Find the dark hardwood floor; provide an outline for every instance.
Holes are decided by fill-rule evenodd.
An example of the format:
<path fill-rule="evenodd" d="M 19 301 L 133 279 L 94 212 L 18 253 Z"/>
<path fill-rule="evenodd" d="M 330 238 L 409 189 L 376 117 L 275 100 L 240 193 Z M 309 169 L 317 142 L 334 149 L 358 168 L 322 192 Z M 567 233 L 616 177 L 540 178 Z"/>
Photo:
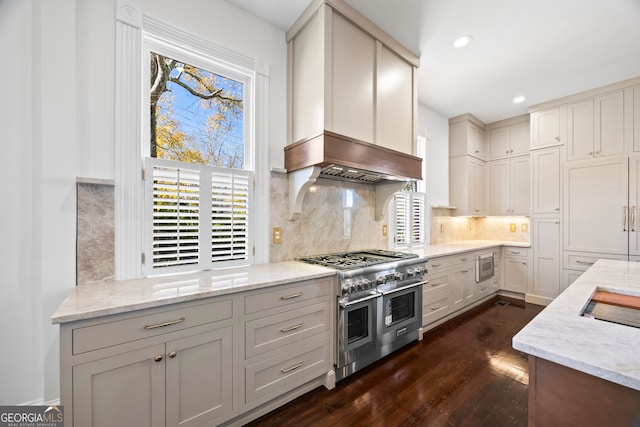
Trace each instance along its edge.
<path fill-rule="evenodd" d="M 413 343 L 357 373 L 337 383 L 334 390 L 317 388 L 282 407 L 252 422 L 249 426 L 450 426 L 527 426 L 527 389 L 528 377 L 526 356 L 511 347 L 511 338 L 544 308 L 516 300 L 500 297 L 468 312 L 425 334 L 423 341 Z"/>

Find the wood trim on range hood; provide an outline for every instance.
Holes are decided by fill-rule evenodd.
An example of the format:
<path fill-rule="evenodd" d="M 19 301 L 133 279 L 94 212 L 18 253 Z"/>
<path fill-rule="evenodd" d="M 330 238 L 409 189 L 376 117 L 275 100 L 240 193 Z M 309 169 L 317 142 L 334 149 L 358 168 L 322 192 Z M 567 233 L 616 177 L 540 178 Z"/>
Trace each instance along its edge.
<path fill-rule="evenodd" d="M 326 176 L 337 179 L 343 179 L 373 183 L 389 180 L 398 181 L 422 180 L 422 159 L 414 156 L 373 144 L 351 138 L 325 130 L 322 134 L 299 141 L 285 147 L 285 167 L 288 173 L 312 166 L 317 166 L 323 169 L 333 165 L 356 169 L 376 175 L 380 178 L 375 180 L 370 177 L 361 181 L 357 178 L 337 176 L 333 174 Z"/>

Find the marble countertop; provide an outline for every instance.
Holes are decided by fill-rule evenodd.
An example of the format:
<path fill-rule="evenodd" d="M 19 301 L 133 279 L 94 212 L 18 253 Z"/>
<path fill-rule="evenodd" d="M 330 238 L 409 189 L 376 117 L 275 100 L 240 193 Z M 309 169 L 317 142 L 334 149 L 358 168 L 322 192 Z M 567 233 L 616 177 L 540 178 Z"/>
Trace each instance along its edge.
<path fill-rule="evenodd" d="M 256 289 L 295 281 L 335 275 L 336 271 L 329 268 L 293 261 L 264 264 L 247 267 L 120 281 L 81 285 L 74 288 L 52 316 L 51 320 L 53 324 L 63 323 L 176 303 Z M 511 242 L 487 240 L 471 240 L 437 245 L 428 245 L 412 251 L 421 256 L 432 258 L 499 246 L 508 246 L 529 247 L 530 243 Z"/>
<path fill-rule="evenodd" d="M 491 240 L 467 240 L 434 245 L 426 245 L 422 248 L 411 251 L 429 259 L 432 258 L 443 256 L 453 255 L 465 252 L 503 246 L 528 248 L 532 245 L 528 242 L 518 242 Z"/>
<path fill-rule="evenodd" d="M 640 391 L 640 329 L 581 316 L 586 306 L 597 289 L 636 296 L 640 296 L 640 263 L 632 262 L 600 259 L 540 313 L 513 338 L 513 347 L 518 350 L 622 385 Z"/>
<path fill-rule="evenodd" d="M 166 305 L 233 293 L 293 282 L 335 275 L 336 270 L 304 263 L 291 261 L 287 262 L 254 265 L 254 266 L 148 278 L 81 285 L 74 288 L 52 316 L 51 323 L 57 324 Z"/>

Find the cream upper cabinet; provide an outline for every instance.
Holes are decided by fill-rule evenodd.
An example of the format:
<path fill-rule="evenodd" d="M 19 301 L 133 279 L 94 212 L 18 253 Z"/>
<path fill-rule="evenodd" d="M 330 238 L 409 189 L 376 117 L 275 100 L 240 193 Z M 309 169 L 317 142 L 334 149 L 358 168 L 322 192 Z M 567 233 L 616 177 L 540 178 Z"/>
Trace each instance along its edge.
<path fill-rule="evenodd" d="M 529 116 L 524 117 L 520 116 L 518 118 L 502 121 L 487 125 L 486 135 L 488 140 L 489 156 L 491 160 L 504 158 L 528 154 L 530 142 L 530 135 Z"/>
<path fill-rule="evenodd" d="M 494 161 L 490 162 L 490 200 L 491 206 L 490 213 L 493 215 L 530 215 L 530 192 L 529 187 L 530 179 L 529 156 L 521 156 L 516 158 Z"/>
<path fill-rule="evenodd" d="M 456 215 L 486 215 L 487 211 L 486 182 L 486 167 L 484 161 L 466 155 L 464 156 L 451 157 L 449 160 L 450 170 L 450 203 L 457 208 Z"/>
<path fill-rule="evenodd" d="M 559 213 L 561 208 L 560 187 L 560 148 L 556 147 L 532 151 L 532 157 L 533 180 L 532 184 L 533 198 L 532 214 L 538 214 Z"/>
<path fill-rule="evenodd" d="M 612 93 L 595 97 L 567 105 L 567 127 L 568 139 L 566 147 L 567 151 L 567 160 L 575 160 L 599 157 L 620 155 L 625 154 L 624 121 L 624 91 L 617 91 Z"/>
<path fill-rule="evenodd" d="M 469 155 L 482 160 L 486 160 L 487 154 L 484 124 L 476 118 L 469 114 L 466 114 L 449 119 L 449 146 L 450 150 L 449 155 L 452 157 L 463 155 Z"/>
<path fill-rule="evenodd" d="M 630 96 L 630 100 L 631 107 L 628 109 L 632 111 L 631 118 L 629 121 L 631 130 L 631 135 L 630 137 L 633 142 L 633 152 L 640 152 L 640 86 L 636 86 L 629 89 Z"/>
<path fill-rule="evenodd" d="M 415 83 L 415 70 L 419 63 L 418 58 L 345 2 L 341 0 L 314 1 L 287 33 L 288 55 L 288 144 L 320 135 L 323 131 L 331 131 L 358 140 L 379 145 L 408 154 L 414 154 L 417 124 L 417 93 Z"/>
<path fill-rule="evenodd" d="M 530 116 L 530 148 L 534 149 L 552 146 L 559 145 L 564 143 L 561 133 L 561 114 L 563 111 L 562 107 L 554 107 L 532 112 Z"/>
<path fill-rule="evenodd" d="M 565 203 L 567 207 L 564 211 L 564 250 L 627 255 L 628 251 L 629 206 L 628 201 L 628 156 L 608 158 L 567 163 L 565 178 Z"/>

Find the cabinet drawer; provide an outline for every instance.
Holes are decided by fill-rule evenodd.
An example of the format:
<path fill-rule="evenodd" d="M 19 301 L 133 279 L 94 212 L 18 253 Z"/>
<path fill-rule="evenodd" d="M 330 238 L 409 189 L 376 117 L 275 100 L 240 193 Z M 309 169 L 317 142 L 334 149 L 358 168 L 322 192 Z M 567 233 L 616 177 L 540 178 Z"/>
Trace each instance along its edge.
<path fill-rule="evenodd" d="M 284 393 L 304 383 L 325 373 L 331 368 L 330 341 L 330 334 L 301 346 L 296 346 L 291 350 L 249 366 L 245 368 L 246 387 L 245 394 L 246 403 L 260 404 L 276 396 Z"/>
<path fill-rule="evenodd" d="M 468 262 L 476 260 L 475 259 L 475 253 L 471 252 L 467 252 L 467 253 L 460 254 L 453 257 L 452 258 L 452 264 L 459 264 Z"/>
<path fill-rule="evenodd" d="M 422 324 L 425 325 L 443 317 L 450 312 L 450 291 L 448 283 L 447 285 L 442 285 L 436 288 L 424 290 L 423 293 L 423 307 Z"/>
<path fill-rule="evenodd" d="M 136 317 L 83 327 L 75 328 L 73 332 L 73 354 L 77 354 L 159 335 L 170 332 L 231 318 L 233 313 L 232 298 L 220 301 L 213 302 Z"/>
<path fill-rule="evenodd" d="M 627 260 L 629 258 L 625 255 L 606 254 L 571 252 L 564 252 L 564 268 L 584 271 L 590 267 L 599 259 Z"/>
<path fill-rule="evenodd" d="M 429 274 L 424 277 L 428 282 L 427 284 L 423 285 L 423 291 L 426 292 L 429 290 L 448 285 L 449 283 L 449 274 L 445 270 L 445 272 Z"/>
<path fill-rule="evenodd" d="M 291 286 L 278 286 L 262 292 L 254 293 L 245 297 L 245 313 L 249 314 L 275 308 L 284 308 L 296 303 L 320 297 L 328 297 L 332 290 L 332 278 L 324 278 L 299 282 Z"/>
<path fill-rule="evenodd" d="M 445 268 L 449 266 L 451 262 L 451 258 L 449 257 L 445 257 L 443 258 L 437 258 L 430 260 L 427 261 L 426 266 L 428 272 L 430 272 L 434 270 Z"/>
<path fill-rule="evenodd" d="M 512 247 L 505 247 L 504 250 L 504 255 L 507 256 L 520 256 L 527 257 L 528 255 L 528 248 Z"/>
<path fill-rule="evenodd" d="M 246 322 L 246 337 L 245 341 L 246 359 L 262 353 L 282 347 L 304 338 L 329 330 L 331 322 L 331 305 L 329 301 L 301 308 Z"/>

